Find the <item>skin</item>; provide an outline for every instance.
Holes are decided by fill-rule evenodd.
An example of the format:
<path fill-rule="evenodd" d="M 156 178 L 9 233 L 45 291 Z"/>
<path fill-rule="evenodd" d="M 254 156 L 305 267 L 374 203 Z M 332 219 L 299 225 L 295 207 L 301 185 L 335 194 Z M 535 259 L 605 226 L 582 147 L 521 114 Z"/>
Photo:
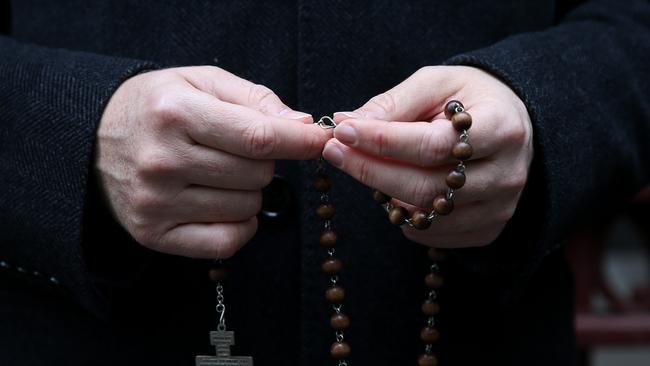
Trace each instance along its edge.
<path fill-rule="evenodd" d="M 94 165 L 107 203 L 119 223 L 143 246 L 166 253 L 199 258 L 229 258 L 253 237 L 257 229 L 257 215 L 261 207 L 261 189 L 272 180 L 275 159 L 314 159 L 321 156 L 362 183 L 391 195 L 394 203 L 405 206 L 410 211 L 429 208 L 434 197 L 445 192 L 445 175 L 456 163 L 449 153 L 459 136 L 441 111 L 450 99 L 461 100 L 475 121 L 469 133 L 475 154 L 467 163 L 467 183 L 455 196 L 455 211 L 439 219 L 423 232 L 404 225 L 400 228 L 410 240 L 433 247 L 462 247 L 487 245 L 497 237 L 513 214 L 526 181 L 533 154 L 531 121 L 523 102 L 502 82 L 479 69 L 458 66 L 424 67 L 392 89 L 371 99 L 356 111 L 335 113 L 334 119 L 340 125 L 332 132 L 313 125 L 311 115 L 291 110 L 268 88 L 247 81 L 216 67 L 200 66 L 167 69 L 140 74 L 124 82 L 111 98 L 100 121 Z"/>
<path fill-rule="evenodd" d="M 467 162 L 466 185 L 454 194 L 455 209 L 451 214 L 437 219 L 429 229 L 422 231 L 404 225 L 400 226 L 404 235 L 411 240 L 428 246 L 450 248 L 484 246 L 495 240 L 513 215 L 526 182 L 533 154 L 531 121 L 524 104 L 511 89 L 499 80 L 480 69 L 461 66 L 423 67 L 397 86 L 372 98 L 360 108 L 352 112 L 337 112 L 333 118 L 339 124 L 334 133 L 334 138 L 327 142 L 322 156 L 330 163 L 366 185 L 380 190 L 393 197 L 392 203 L 406 207 L 411 213 L 418 208 L 429 211 L 434 197 L 446 192 L 445 177 L 457 162 L 450 154 L 459 134 L 445 118 L 443 109 L 448 100 L 460 100 L 474 121 L 469 133 L 474 152 L 472 159 Z"/>
<path fill-rule="evenodd" d="M 196 258 L 228 258 L 253 237 L 257 229 L 257 215 L 261 207 L 261 189 L 273 179 L 275 159 L 314 159 L 319 157 L 324 146 L 333 134 L 313 124 L 311 115 L 291 110 L 268 88 L 247 81 L 216 67 L 202 66 L 169 69 L 144 73 L 131 78 L 122 84 L 109 101 L 99 125 L 95 166 L 106 201 L 118 221 L 141 245 L 162 252 Z"/>

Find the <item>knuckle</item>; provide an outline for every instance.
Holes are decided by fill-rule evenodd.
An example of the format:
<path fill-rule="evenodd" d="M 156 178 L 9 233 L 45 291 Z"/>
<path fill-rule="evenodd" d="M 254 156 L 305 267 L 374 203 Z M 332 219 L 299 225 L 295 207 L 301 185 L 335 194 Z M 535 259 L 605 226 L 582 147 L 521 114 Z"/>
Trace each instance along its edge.
<path fill-rule="evenodd" d="M 389 149 L 389 143 L 390 145 L 389 136 L 385 132 L 380 129 L 375 130 L 374 139 L 374 144 L 377 150 L 378 155 L 381 156 L 385 156 L 387 153 Z"/>
<path fill-rule="evenodd" d="M 249 202 L 250 208 L 249 212 L 251 212 L 253 216 L 260 212 L 262 208 L 263 198 L 262 193 L 261 191 L 257 191 L 252 194 L 251 200 L 250 198 Z"/>
<path fill-rule="evenodd" d="M 434 66 L 424 66 L 420 68 L 412 75 L 422 75 L 424 76 L 429 75 L 435 71 L 436 67 Z"/>
<path fill-rule="evenodd" d="M 320 135 L 315 134 L 311 135 L 306 135 L 304 139 L 304 155 L 300 158 L 305 159 L 309 159 L 320 155 L 320 153 L 324 148 L 324 144 L 325 142 L 321 139 Z"/>
<path fill-rule="evenodd" d="M 146 247 L 152 249 L 156 249 L 159 245 L 160 239 L 159 235 L 150 223 L 146 220 L 139 219 L 135 219 L 132 224 L 132 228 L 130 231 L 130 233 L 137 242 Z"/>
<path fill-rule="evenodd" d="M 408 192 L 408 200 L 414 204 L 420 207 L 430 207 L 433 199 L 438 193 L 438 189 L 435 183 L 428 177 L 423 176 L 413 182 Z"/>
<path fill-rule="evenodd" d="M 132 209 L 135 216 L 140 219 L 136 223 L 136 225 L 140 226 L 144 225 L 147 226 L 148 224 L 146 218 L 149 217 L 152 212 L 154 212 L 160 208 L 162 202 L 158 195 L 148 189 L 139 189 L 132 195 L 131 200 Z"/>
<path fill-rule="evenodd" d="M 275 93 L 269 88 L 263 85 L 259 84 L 255 84 L 250 86 L 248 99 L 251 104 L 259 104 L 268 98 L 272 98 L 275 97 Z"/>
<path fill-rule="evenodd" d="M 173 123 L 178 122 L 181 118 L 181 101 L 175 94 L 165 91 L 163 92 L 155 92 L 150 95 L 147 100 L 147 107 L 148 115 L 154 122 L 166 124 L 167 123 Z"/>
<path fill-rule="evenodd" d="M 223 238 L 223 239 L 215 248 L 214 258 L 222 258 L 224 259 L 232 257 L 239 249 L 245 245 L 249 238 L 251 238 L 257 229 L 256 220 L 255 225 L 251 226 L 246 223 L 238 224 L 234 230 L 229 231 L 229 234 Z"/>
<path fill-rule="evenodd" d="M 275 149 L 276 139 L 274 131 L 270 125 L 262 121 L 251 125 L 244 131 L 245 147 L 246 151 L 251 157 L 261 159 L 268 157 Z"/>
<path fill-rule="evenodd" d="M 513 205 L 508 205 L 498 210 L 498 211 L 495 216 L 496 219 L 498 223 L 502 223 L 504 224 L 508 222 L 513 216 L 515 212 L 516 207 Z"/>
<path fill-rule="evenodd" d="M 368 161 L 364 159 L 358 163 L 357 174 L 358 180 L 368 186 L 374 186 L 372 167 Z"/>
<path fill-rule="evenodd" d="M 275 165 L 274 161 L 269 161 L 267 162 L 263 162 L 258 170 L 259 174 L 259 186 L 264 187 L 270 184 L 274 178 L 275 170 Z"/>
<path fill-rule="evenodd" d="M 160 177 L 176 171 L 179 169 L 179 163 L 173 155 L 161 150 L 157 148 L 150 148 L 146 149 L 143 149 L 138 155 L 136 159 L 136 170 L 139 177 L 144 180 Z"/>
<path fill-rule="evenodd" d="M 528 132 L 524 129 L 523 124 L 516 121 L 512 121 L 514 122 L 508 124 L 509 127 L 504 129 L 502 133 L 502 137 L 505 142 L 510 145 L 517 146 L 521 146 L 526 144 L 528 139 Z"/>
<path fill-rule="evenodd" d="M 511 173 L 502 178 L 500 186 L 503 191 L 512 192 L 518 193 L 523 190 L 527 182 L 528 174 L 527 168 L 522 164 L 518 164 Z"/>
<path fill-rule="evenodd" d="M 426 133 L 421 136 L 420 144 L 418 154 L 418 159 L 421 166 L 431 166 L 444 159 L 448 156 L 450 149 L 445 140 L 432 132 L 432 129 L 428 129 Z"/>
<path fill-rule="evenodd" d="M 375 106 L 379 108 L 388 115 L 390 115 L 394 113 L 396 109 L 396 103 L 393 95 L 388 92 L 385 92 L 375 96 L 369 100 L 369 104 Z"/>

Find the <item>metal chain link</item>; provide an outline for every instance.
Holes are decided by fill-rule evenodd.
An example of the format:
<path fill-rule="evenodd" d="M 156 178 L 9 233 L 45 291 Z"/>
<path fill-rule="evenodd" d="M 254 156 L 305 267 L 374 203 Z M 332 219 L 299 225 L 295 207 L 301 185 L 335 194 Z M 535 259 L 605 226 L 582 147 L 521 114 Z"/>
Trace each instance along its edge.
<path fill-rule="evenodd" d="M 218 305 L 217 303 L 216 310 L 219 315 L 219 322 L 217 328 L 218 331 L 226 331 L 226 327 L 225 318 L 226 307 L 224 301 L 224 297 L 223 293 L 224 289 L 220 282 L 216 287 L 217 295 L 217 299 Z"/>

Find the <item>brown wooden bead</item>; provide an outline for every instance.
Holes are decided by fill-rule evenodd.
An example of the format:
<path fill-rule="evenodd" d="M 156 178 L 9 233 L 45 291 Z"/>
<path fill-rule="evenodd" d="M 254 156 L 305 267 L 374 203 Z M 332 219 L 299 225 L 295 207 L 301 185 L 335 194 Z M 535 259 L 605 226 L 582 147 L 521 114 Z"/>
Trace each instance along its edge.
<path fill-rule="evenodd" d="M 334 342 L 331 347 L 330 350 L 331 357 L 338 360 L 344 359 L 349 357 L 351 350 L 349 344 L 346 342 Z"/>
<path fill-rule="evenodd" d="M 380 204 L 384 204 L 390 201 L 391 199 L 391 197 L 382 192 L 378 190 L 374 190 L 372 194 L 373 199 Z"/>
<path fill-rule="evenodd" d="M 446 215 L 452 212 L 454 207 L 453 202 L 453 200 L 451 200 L 447 199 L 445 195 L 441 195 L 434 198 L 433 204 L 433 208 L 435 212 L 441 215 Z"/>
<path fill-rule="evenodd" d="M 327 274 L 332 275 L 339 273 L 342 268 L 343 264 L 341 260 L 340 259 L 331 257 L 327 259 L 322 263 L 321 267 L 323 271 Z"/>
<path fill-rule="evenodd" d="M 330 319 L 330 323 L 331 327 L 335 330 L 344 330 L 348 328 L 350 324 L 350 320 L 348 316 L 342 313 L 336 313 L 332 315 Z"/>
<path fill-rule="evenodd" d="M 452 149 L 452 155 L 457 159 L 463 161 L 470 159 L 473 153 L 473 149 L 471 145 L 469 143 L 460 141 L 462 142 L 460 142 L 456 143 Z"/>
<path fill-rule="evenodd" d="M 408 215 L 408 211 L 403 207 L 399 206 L 395 206 L 390 209 L 388 213 L 388 217 L 390 222 L 394 225 L 398 226 L 404 224 L 404 220 L 406 219 Z"/>
<path fill-rule="evenodd" d="M 433 289 L 436 289 L 441 288 L 444 282 L 441 276 L 435 273 L 430 273 L 425 276 L 425 282 L 426 286 Z"/>
<path fill-rule="evenodd" d="M 324 192 L 329 191 L 332 185 L 331 180 L 328 176 L 324 175 L 320 175 L 315 179 L 314 183 L 314 187 L 316 191 L 320 192 Z"/>
<path fill-rule="evenodd" d="M 422 329 L 420 334 L 421 340 L 425 342 L 426 343 L 432 343 L 436 342 L 439 338 L 439 332 L 436 328 L 430 327 L 427 326 Z"/>
<path fill-rule="evenodd" d="M 440 249 L 434 248 L 429 248 L 427 254 L 430 259 L 435 262 L 439 262 L 444 261 L 445 257 L 446 259 L 446 254 L 442 251 Z"/>
<path fill-rule="evenodd" d="M 221 267 L 219 268 L 214 268 L 210 269 L 208 273 L 210 280 L 214 281 L 215 282 L 223 282 L 226 278 L 228 273 L 226 268 Z"/>
<path fill-rule="evenodd" d="M 444 109 L 444 113 L 447 119 L 451 120 L 451 119 L 457 112 L 455 111 L 459 108 L 464 110 L 464 107 L 461 102 L 457 101 L 458 100 L 453 100 L 451 101 L 450 101 L 446 104 Z"/>
<path fill-rule="evenodd" d="M 438 365 L 438 361 L 436 357 L 432 354 L 422 354 L 418 359 L 418 366 L 436 366 Z"/>
<path fill-rule="evenodd" d="M 455 169 L 452 169 L 448 174 L 446 178 L 446 183 L 449 188 L 456 189 L 463 187 L 466 181 L 466 177 L 464 173 L 459 171 Z"/>
<path fill-rule="evenodd" d="M 316 215 L 321 218 L 324 219 L 331 219 L 334 215 L 336 210 L 335 209 L 334 205 L 330 204 L 331 203 L 327 203 L 325 204 L 320 204 L 316 209 Z"/>
<path fill-rule="evenodd" d="M 440 309 L 440 308 L 439 304 L 435 302 L 430 299 L 426 299 L 422 304 L 421 309 L 424 314 L 428 316 L 433 316 L 439 313 Z"/>
<path fill-rule="evenodd" d="M 468 113 L 464 112 L 459 112 L 452 116 L 451 120 L 453 126 L 457 131 L 462 132 L 462 131 L 470 129 L 470 128 L 472 124 L 472 119 L 470 115 Z"/>
<path fill-rule="evenodd" d="M 428 219 L 428 213 L 424 211 L 420 210 L 416 211 L 415 211 L 411 217 L 411 222 L 416 229 L 423 230 L 427 229 L 431 226 L 432 222 L 432 221 Z"/>
<path fill-rule="evenodd" d="M 321 233 L 320 238 L 320 245 L 324 247 L 333 247 L 336 245 L 337 241 L 337 234 L 332 230 L 326 230 Z"/>
<path fill-rule="evenodd" d="M 336 285 L 331 287 L 326 290 L 325 296 L 328 302 L 335 304 L 342 303 L 345 297 L 345 290 L 341 287 Z"/>

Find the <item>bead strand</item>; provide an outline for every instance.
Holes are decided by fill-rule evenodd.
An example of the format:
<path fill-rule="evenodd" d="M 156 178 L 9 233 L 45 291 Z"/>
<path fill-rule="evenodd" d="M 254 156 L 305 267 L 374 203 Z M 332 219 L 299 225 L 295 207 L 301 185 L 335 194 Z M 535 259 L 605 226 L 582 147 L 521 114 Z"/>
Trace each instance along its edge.
<path fill-rule="evenodd" d="M 432 207 L 429 213 L 423 210 L 417 210 L 409 217 L 408 211 L 403 207 L 391 204 L 391 197 L 380 191 L 374 190 L 372 194 L 374 200 L 383 206 L 388 216 L 389 222 L 397 226 L 406 224 L 419 230 L 427 230 L 431 225 L 433 220 L 442 215 L 448 215 L 453 211 L 454 207 L 453 195 L 455 191 L 461 188 L 465 185 L 466 179 L 465 171 L 466 167 L 464 162 L 473 156 L 473 149 L 469 142 L 469 135 L 468 131 L 471 127 L 472 123 L 472 118 L 469 113 L 465 112 L 464 106 L 459 101 L 453 100 L 445 104 L 444 113 L 446 118 L 450 120 L 454 129 L 460 133 L 458 142 L 452 148 L 451 155 L 459 161 L 457 165 L 448 174 L 445 180 L 447 187 L 447 193 L 436 196 L 433 200 Z"/>
<path fill-rule="evenodd" d="M 426 317 L 426 324 L 422 329 L 420 333 L 420 338 L 425 344 L 425 352 L 418 357 L 418 366 L 434 366 L 438 365 L 438 360 L 433 351 L 433 344 L 438 341 L 440 334 L 435 325 L 435 316 L 437 316 L 440 310 L 440 306 L 437 302 L 438 291 L 442 286 L 445 283 L 439 273 L 439 267 L 438 263 L 442 261 L 444 254 L 440 251 L 431 247 L 428 251 L 428 256 L 431 261 L 430 270 L 425 277 L 424 281 L 428 291 L 427 295 L 421 306 L 421 310 Z"/>
<path fill-rule="evenodd" d="M 345 330 L 350 326 L 350 319 L 342 310 L 345 297 L 345 289 L 341 286 L 339 277 L 343 264 L 341 260 L 335 256 L 338 237 L 332 226 L 332 219 L 336 212 L 335 206 L 330 201 L 328 193 L 331 187 L 331 180 L 326 174 L 324 165 L 321 158 L 317 170 L 317 176 L 314 182 L 314 187 L 320 194 L 320 203 L 314 212 L 319 218 L 323 219 L 323 231 L 321 232 L 319 241 L 321 246 L 327 250 L 327 257 L 322 263 L 321 268 L 324 273 L 329 276 L 330 285 L 325 292 L 325 297 L 328 303 L 332 306 L 333 312 L 330 318 L 330 325 L 335 333 L 335 339 L 330 348 L 330 354 L 332 358 L 338 361 L 338 366 L 348 366 L 347 359 L 351 353 L 351 349 L 349 345 L 345 340 Z"/>

